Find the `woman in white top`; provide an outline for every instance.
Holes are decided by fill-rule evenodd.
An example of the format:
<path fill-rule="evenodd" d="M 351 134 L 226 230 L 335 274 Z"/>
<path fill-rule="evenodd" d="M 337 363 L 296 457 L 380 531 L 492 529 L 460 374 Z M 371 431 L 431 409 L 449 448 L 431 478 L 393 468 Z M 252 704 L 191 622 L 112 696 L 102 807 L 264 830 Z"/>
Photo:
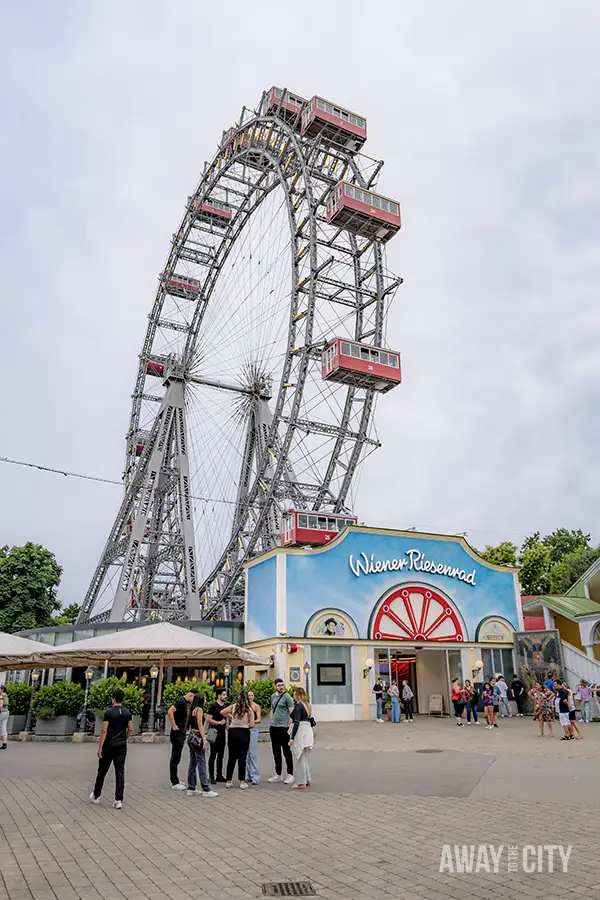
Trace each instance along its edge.
<path fill-rule="evenodd" d="M 295 760 L 294 775 L 295 782 L 292 786 L 293 789 L 304 789 L 312 786 L 311 774 L 308 763 L 308 756 L 314 745 L 313 730 L 311 722 L 312 716 L 311 705 L 303 688 L 297 688 L 294 693 L 295 706 L 291 716 L 292 726 L 290 745 Z"/>
<path fill-rule="evenodd" d="M 246 781 L 246 763 L 247 755 L 250 744 L 250 733 L 255 721 L 255 716 L 246 692 L 241 690 L 234 704 L 224 708 L 221 715 L 231 717 L 228 732 L 228 756 L 226 774 L 226 788 L 232 788 L 232 780 L 236 764 L 238 765 L 238 775 L 241 789 L 245 789 L 249 786 Z"/>

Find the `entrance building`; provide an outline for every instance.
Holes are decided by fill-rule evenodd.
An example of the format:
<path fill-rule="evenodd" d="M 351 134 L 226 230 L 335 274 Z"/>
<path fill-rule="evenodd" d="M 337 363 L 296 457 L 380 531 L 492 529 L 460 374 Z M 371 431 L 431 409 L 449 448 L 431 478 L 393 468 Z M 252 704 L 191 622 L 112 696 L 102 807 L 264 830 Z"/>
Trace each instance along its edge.
<path fill-rule="evenodd" d="M 493 565 L 480 558 L 462 537 L 385 530 L 351 525 L 326 546 L 315 548 L 281 547 L 247 563 L 245 645 L 274 660 L 275 676 L 308 689 L 318 720 L 374 719 L 373 683 L 378 676 L 386 683 L 408 681 L 414 693 L 414 709 L 421 713 L 450 709 L 449 690 L 452 677 L 480 682 L 501 673 L 509 680 L 516 670 L 513 654 L 513 632 L 524 630 L 516 569 Z M 246 670 L 247 677 L 262 674 Z"/>

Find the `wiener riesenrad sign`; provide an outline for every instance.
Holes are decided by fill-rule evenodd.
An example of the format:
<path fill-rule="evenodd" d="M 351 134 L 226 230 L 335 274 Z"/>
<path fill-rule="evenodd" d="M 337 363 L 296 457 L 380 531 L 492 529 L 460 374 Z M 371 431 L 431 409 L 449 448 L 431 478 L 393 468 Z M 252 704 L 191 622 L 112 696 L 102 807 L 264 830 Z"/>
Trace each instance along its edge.
<path fill-rule="evenodd" d="M 349 567 L 355 576 L 369 575 L 392 571 L 415 571 L 440 575 L 456 579 L 472 586 L 476 586 L 476 568 L 470 571 L 446 564 L 427 558 L 424 553 L 416 549 L 409 549 L 400 557 L 388 559 L 376 559 L 374 554 L 368 554 L 361 552 L 356 558 L 351 554 L 348 559 Z"/>

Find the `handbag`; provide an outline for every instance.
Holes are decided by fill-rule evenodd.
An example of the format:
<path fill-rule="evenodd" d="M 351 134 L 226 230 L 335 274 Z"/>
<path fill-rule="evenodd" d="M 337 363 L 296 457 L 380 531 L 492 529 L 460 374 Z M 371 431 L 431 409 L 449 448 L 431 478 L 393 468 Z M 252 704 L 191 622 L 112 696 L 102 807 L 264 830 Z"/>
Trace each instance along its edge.
<path fill-rule="evenodd" d="M 214 725 L 210 725 L 206 733 L 206 740 L 211 744 L 215 743 L 217 739 L 218 733 L 217 729 Z"/>

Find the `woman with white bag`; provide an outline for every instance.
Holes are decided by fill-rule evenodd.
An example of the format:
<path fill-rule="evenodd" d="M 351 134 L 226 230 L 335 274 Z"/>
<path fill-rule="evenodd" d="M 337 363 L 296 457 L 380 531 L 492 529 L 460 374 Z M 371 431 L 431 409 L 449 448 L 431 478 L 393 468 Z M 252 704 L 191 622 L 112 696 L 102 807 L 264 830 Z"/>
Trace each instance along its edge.
<path fill-rule="evenodd" d="M 291 715 L 292 727 L 290 745 L 295 761 L 294 770 L 295 782 L 291 789 L 305 789 L 312 785 L 311 776 L 308 761 L 308 756 L 314 745 L 312 709 L 304 689 L 297 687 L 293 694 L 296 704 Z"/>

